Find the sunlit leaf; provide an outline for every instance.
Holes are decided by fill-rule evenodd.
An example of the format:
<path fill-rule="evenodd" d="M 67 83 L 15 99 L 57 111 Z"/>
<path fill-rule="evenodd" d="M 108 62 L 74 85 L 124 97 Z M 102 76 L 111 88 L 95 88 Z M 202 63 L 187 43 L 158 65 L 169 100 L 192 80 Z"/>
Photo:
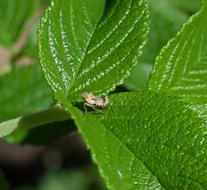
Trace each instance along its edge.
<path fill-rule="evenodd" d="M 43 19 L 39 34 L 39 42 L 41 63 L 47 79 L 58 99 L 63 96 L 69 96 L 70 100 L 76 100 L 80 98 L 80 93 L 88 91 L 93 92 L 98 95 L 105 94 L 114 89 L 117 85 L 122 83 L 123 79 L 127 77 L 132 67 L 137 63 L 137 59 L 141 53 L 141 49 L 146 41 L 146 36 L 148 32 L 148 9 L 144 0 L 122 0 L 108 1 L 104 15 L 100 21 L 104 5 L 104 0 L 99 1 L 95 0 L 86 1 L 80 0 L 54 0 Z"/>
<path fill-rule="evenodd" d="M 198 109 L 201 115 L 205 117 L 207 116 L 207 34 L 207 1 L 204 0 L 202 9 L 196 14 L 192 17 L 189 20 L 183 27 L 176 37 L 169 42 L 167 46 L 163 48 L 160 54 L 157 58 L 151 76 L 149 84 L 150 89 L 158 92 L 163 91 L 170 94 L 176 95 L 180 97 L 184 100 L 188 102 L 193 104 L 193 109 Z"/>
<path fill-rule="evenodd" d="M 194 113 L 186 102 L 180 102 L 178 98 L 174 97 L 169 97 L 163 94 L 155 94 L 151 92 L 146 93 L 127 93 L 117 94 L 110 97 L 111 104 L 103 113 L 83 114 L 75 108 L 68 105 L 68 110 L 72 115 L 92 154 L 95 161 L 98 165 L 101 173 L 107 182 L 109 189 L 116 190 L 124 190 L 129 189 L 133 190 L 156 189 L 207 189 L 207 147 L 205 122 Z"/>
<path fill-rule="evenodd" d="M 187 18 L 187 15 L 179 9 L 174 6 L 169 0 L 161 0 L 157 1 L 153 0 L 149 0 L 150 10 L 150 16 L 151 20 L 149 37 L 147 42 L 143 50 L 143 54 L 139 60 L 138 63 L 132 71 L 129 77 L 124 83 L 127 88 L 131 90 L 143 90 L 147 89 L 147 84 L 149 79 L 149 75 L 156 57 L 159 53 L 162 47 L 167 43 L 170 38 L 174 37 L 177 32 L 181 26 Z"/>

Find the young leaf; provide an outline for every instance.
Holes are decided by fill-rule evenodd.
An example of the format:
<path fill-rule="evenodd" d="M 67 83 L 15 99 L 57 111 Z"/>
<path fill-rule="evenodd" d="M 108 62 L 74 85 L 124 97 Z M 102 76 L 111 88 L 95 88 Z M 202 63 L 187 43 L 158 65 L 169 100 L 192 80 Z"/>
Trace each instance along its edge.
<path fill-rule="evenodd" d="M 20 33 L 22 28 L 24 25 L 28 20 L 28 19 L 34 12 L 37 8 L 40 3 L 40 0 L 29 0 L 31 1 L 25 0 L 18 1 L 10 0 L 0 0 L 0 44 L 8 47 L 12 45 L 15 41 Z"/>
<path fill-rule="evenodd" d="M 39 65 L 32 65 L 15 70 L 10 73 L 0 77 L 0 122 L 6 120 L 24 115 L 32 114 L 32 113 L 40 111 L 47 108 L 54 102 L 53 99 L 52 94 L 49 88 L 44 79 L 43 73 L 40 69 Z"/>
<path fill-rule="evenodd" d="M 111 104 L 106 112 L 94 114 L 83 114 L 76 108 L 68 106 L 68 111 L 72 114 L 79 129 L 92 153 L 94 159 L 98 166 L 110 189 L 117 190 L 123 190 L 130 189 L 134 190 L 149 189 L 207 189 L 207 144 L 206 137 L 207 131 L 204 123 L 202 119 L 197 117 L 197 114 L 190 109 L 188 104 L 184 102 L 180 102 L 177 97 L 169 97 L 163 94 L 154 94 L 151 92 L 141 94 L 135 93 L 124 93 L 111 96 L 110 99 Z"/>
<path fill-rule="evenodd" d="M 108 1 L 103 18 L 100 21 L 104 5 L 104 0 L 92 0 L 88 1 L 84 0 L 54 0 L 43 19 L 39 33 L 39 42 L 41 63 L 47 79 L 52 88 L 57 96 L 69 96 L 70 100 L 79 99 L 81 93 L 89 91 L 99 95 L 105 94 L 112 90 L 117 85 L 121 83 L 128 74 L 132 67 L 137 63 L 137 59 L 141 53 L 141 49 L 145 42 L 148 29 L 148 9 L 144 0 L 122 0 Z"/>
<path fill-rule="evenodd" d="M 193 104 L 195 108 L 199 108 L 201 114 L 206 115 L 207 113 L 207 47 L 207 6 L 207 1 L 204 0 L 202 9 L 189 20 L 183 27 L 176 37 L 169 42 L 167 46 L 163 48 L 160 54 L 157 58 L 151 76 L 149 84 L 149 89 L 159 92 L 162 91 L 175 95 L 182 97 L 182 99 Z"/>

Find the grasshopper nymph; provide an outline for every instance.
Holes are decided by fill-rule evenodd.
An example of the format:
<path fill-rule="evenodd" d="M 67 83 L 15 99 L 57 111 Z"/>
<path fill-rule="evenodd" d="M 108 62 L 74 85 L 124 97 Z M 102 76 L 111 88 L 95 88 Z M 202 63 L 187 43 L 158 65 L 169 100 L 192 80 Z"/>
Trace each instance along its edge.
<path fill-rule="evenodd" d="M 87 109 L 86 106 L 92 107 L 93 109 L 97 110 L 97 108 L 104 108 L 108 105 L 109 101 L 108 97 L 106 96 L 101 97 L 95 96 L 91 93 L 86 92 L 82 94 L 82 98 L 84 99 L 84 108 L 87 113 Z"/>

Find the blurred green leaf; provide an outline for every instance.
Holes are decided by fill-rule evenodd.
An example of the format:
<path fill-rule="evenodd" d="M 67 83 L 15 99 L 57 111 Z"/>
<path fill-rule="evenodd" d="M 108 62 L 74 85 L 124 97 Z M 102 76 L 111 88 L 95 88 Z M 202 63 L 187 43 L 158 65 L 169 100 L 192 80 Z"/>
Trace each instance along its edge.
<path fill-rule="evenodd" d="M 15 42 L 21 31 L 23 27 L 30 17 L 38 7 L 39 3 L 40 5 L 40 0 L 18 0 L 20 1 L 14 0 L 0 0 L 0 45 L 3 46 L 9 47 Z"/>
<path fill-rule="evenodd" d="M 81 98 L 80 93 L 89 91 L 100 95 L 105 94 L 114 89 L 116 85 L 121 84 L 124 77 L 128 76 L 130 70 L 136 63 L 137 58 L 141 53 L 141 49 L 146 40 L 146 36 L 148 32 L 148 9 L 144 0 L 124 0 L 108 1 L 103 18 L 99 21 L 104 7 L 104 0 L 100 1 L 94 0 L 87 1 L 61 0 L 54 0 L 51 7 L 48 10 L 43 20 L 39 35 L 40 53 L 41 62 L 48 81 L 56 95 L 57 96 L 69 96 L 71 100 L 76 100 Z"/>
<path fill-rule="evenodd" d="M 14 131 L 17 129 L 16 124 L 14 129 L 13 125 L 11 128 L 13 128 L 5 134 L 4 133 L 2 138 L 5 142 L 13 144 L 21 144 L 23 140 L 27 137 L 29 131 L 28 130 L 30 129 L 25 129 Z M 0 123 L 0 128 L 2 128 L 2 123 Z M 4 136 L 7 135 L 9 136 Z M 5 131 L 4 129 L 3 131 Z M 15 132 L 12 132 L 13 131 Z"/>
<path fill-rule="evenodd" d="M 64 170 L 62 169 L 58 171 L 48 171 L 45 176 L 42 177 L 39 184 L 37 186 L 29 187 L 28 186 L 24 187 L 17 188 L 16 190 L 106 190 L 105 186 L 102 183 L 98 178 L 99 176 L 95 167 L 93 166 L 89 166 L 91 167 L 83 168 L 80 170 Z"/>
<path fill-rule="evenodd" d="M 151 19 L 150 32 L 147 44 L 144 48 L 143 54 L 136 67 L 132 71 L 129 78 L 125 81 L 125 85 L 128 89 L 133 90 L 142 90 L 147 89 L 147 84 L 152 66 L 154 62 L 156 57 L 159 53 L 162 47 L 166 44 L 169 39 L 173 37 L 187 18 L 187 15 L 174 6 L 167 0 L 161 0 L 157 1 L 153 0 L 148 0 L 149 2 L 151 13 Z"/>
<path fill-rule="evenodd" d="M 200 6 L 201 3 L 200 0 L 167 0 L 174 3 L 177 7 L 182 9 L 188 12 L 194 12 L 198 10 Z"/>
<path fill-rule="evenodd" d="M 78 109 L 68 105 L 68 110 L 72 115 L 79 129 L 92 153 L 94 159 L 98 166 L 100 171 L 108 185 L 109 189 L 116 190 L 122 190 L 130 189 L 134 190 L 153 189 L 194 189 L 199 190 L 207 188 L 207 147 L 205 122 L 200 118 L 198 118 L 197 113 L 192 111 L 187 103 L 181 102 L 175 97 L 169 97 L 163 94 L 157 94 L 150 92 L 144 93 L 123 93 L 110 96 L 110 106 L 102 113 L 83 114 Z"/>
<path fill-rule="evenodd" d="M 60 121 L 64 121 L 69 119 L 69 117 L 67 113 L 60 107 L 59 106 L 55 106 L 53 107 L 49 107 L 51 108 L 38 112 L 34 113 L 30 115 L 20 117 L 13 119 L 7 120 L 9 121 L 0 122 L 0 137 L 2 137 L 6 136 L 15 131 L 18 129 L 28 129 L 55 122 Z M 17 134 L 17 138 L 21 138 L 18 136 Z M 24 135 L 24 132 L 21 134 Z"/>
<path fill-rule="evenodd" d="M 28 40 L 24 48 L 22 49 L 21 54 L 23 56 L 29 57 L 35 60 L 39 60 L 38 50 L 37 39 L 37 31 L 39 27 L 39 22 L 35 23 L 34 24 L 30 30 L 29 31 L 29 35 Z"/>
<path fill-rule="evenodd" d="M 86 179 L 83 173 L 78 171 L 76 172 L 64 172 L 56 174 L 52 174 L 43 179 L 43 182 L 40 187 L 39 190 L 85 190 L 87 184 Z"/>
<path fill-rule="evenodd" d="M 47 108 L 53 104 L 53 99 L 52 94 L 45 80 L 42 72 L 39 65 L 30 65 L 32 66 L 23 67 L 15 70 L 5 75 L 0 77 L 0 121 L 3 121 L 24 115 L 28 115 L 42 110 Z"/>
<path fill-rule="evenodd" d="M 34 21 L 32 25 L 28 31 L 28 37 L 27 42 L 21 52 L 21 56 L 24 56 L 29 57 L 35 60 L 39 60 L 38 47 L 38 43 L 37 32 L 40 26 L 40 21 L 43 16 L 45 10 L 49 5 L 50 4 L 49 1 L 51 0 L 41 0 L 40 8 L 39 9 L 38 14 L 34 15 L 36 16 L 36 20 L 35 18 Z"/>
<path fill-rule="evenodd" d="M 137 65 L 136 66 L 132 71 L 131 70 L 130 77 L 126 79 L 124 85 L 130 90 L 143 90 L 147 88 L 147 84 L 152 67 L 152 64 L 149 64 L 141 63 Z"/>
<path fill-rule="evenodd" d="M 193 109 L 197 109 L 201 115 L 207 119 L 207 53 L 207 1 L 203 0 L 203 8 L 199 12 L 189 19 L 189 20 L 182 28 L 175 38 L 170 41 L 167 46 L 163 48 L 160 54 L 157 58 L 151 76 L 149 84 L 149 89 L 158 92 L 164 92 L 181 97 L 184 100 L 188 102 L 193 104 Z"/>

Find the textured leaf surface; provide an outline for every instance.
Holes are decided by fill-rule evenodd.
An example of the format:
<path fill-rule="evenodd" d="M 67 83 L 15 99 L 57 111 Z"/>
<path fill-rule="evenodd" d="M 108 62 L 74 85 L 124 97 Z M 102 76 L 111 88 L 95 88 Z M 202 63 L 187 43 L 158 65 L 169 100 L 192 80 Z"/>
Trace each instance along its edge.
<path fill-rule="evenodd" d="M 193 104 L 194 104 L 194 109 L 198 107 L 201 111 L 203 115 L 207 115 L 207 34 L 207 5 L 206 7 L 207 2 L 203 0 L 203 7 L 200 12 L 195 15 L 186 23 L 182 29 L 174 39 L 170 41 L 167 46 L 163 48 L 159 56 L 158 56 L 150 79 L 149 86 L 150 89 L 156 91 L 163 91 L 171 94 L 180 96 L 185 100 Z"/>
<path fill-rule="evenodd" d="M 44 78 L 43 74 L 38 65 L 32 65 L 34 66 L 23 67 L 25 68 L 18 69 L 10 73 L 0 77 L 0 121 L 4 121 L 13 118 L 21 116 L 30 114 L 47 108 L 53 103 L 53 99 L 52 94 Z"/>
<path fill-rule="evenodd" d="M 161 49 L 168 41 L 171 38 L 175 35 L 182 25 L 187 18 L 187 15 L 179 9 L 173 6 L 172 2 L 169 0 L 161 0 L 157 1 L 153 0 L 149 0 L 150 10 L 150 19 L 151 17 L 150 31 L 146 45 L 143 50 L 143 54 L 140 59 L 139 62 L 132 71 L 129 78 L 125 81 L 125 85 L 128 89 L 133 90 L 142 90 L 147 89 L 147 83 L 149 79 L 149 75 L 152 69 L 152 65 L 154 62 L 156 57 L 159 53 Z"/>
<path fill-rule="evenodd" d="M 137 58 L 141 53 L 141 49 L 146 39 L 148 28 L 148 10 L 144 1 L 132 0 L 122 0 L 108 1 L 103 18 L 100 21 L 101 14 L 104 7 L 104 0 L 100 1 L 92 0 L 88 1 L 62 0 L 54 0 L 51 6 L 48 10 L 42 24 L 39 34 L 40 58 L 47 79 L 53 90 L 57 93 L 66 94 L 72 98 L 79 98 L 81 93 L 88 91 L 93 92 L 99 95 L 108 93 L 127 76 L 132 67 L 136 64 Z"/>
<path fill-rule="evenodd" d="M 154 94 L 151 92 L 141 94 L 135 93 L 124 93 L 110 97 L 111 104 L 108 109 L 102 114 L 98 113 L 94 114 L 83 114 L 75 108 L 69 106 L 67 111 L 71 112 L 81 133 L 86 141 L 101 172 L 110 188 L 115 190 L 160 189 L 207 189 L 207 171 L 206 167 L 207 161 L 207 152 L 206 129 L 202 119 L 197 117 L 197 114 L 190 109 L 188 104 L 184 102 L 180 102 L 176 97 L 168 97 L 163 94 Z"/>
<path fill-rule="evenodd" d="M 21 0 L 17 1 L 11 0 L 0 0 L 0 45 L 7 46 L 11 46 L 12 44 L 17 38 L 23 26 L 31 15 L 32 15 L 37 8 L 39 4 L 40 0 Z"/>

